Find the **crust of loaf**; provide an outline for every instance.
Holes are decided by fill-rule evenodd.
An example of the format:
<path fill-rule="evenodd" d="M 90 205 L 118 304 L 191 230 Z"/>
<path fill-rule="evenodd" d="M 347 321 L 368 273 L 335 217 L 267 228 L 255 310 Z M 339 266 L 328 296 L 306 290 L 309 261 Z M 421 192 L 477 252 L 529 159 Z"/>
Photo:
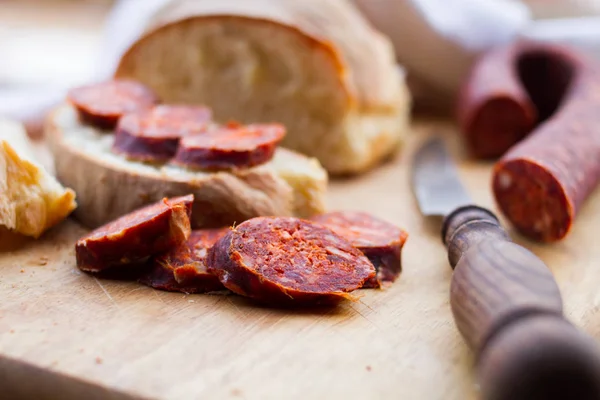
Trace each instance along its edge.
<path fill-rule="evenodd" d="M 21 235 L 38 238 L 45 232 L 65 219 L 76 207 L 75 194 L 73 190 L 63 187 L 37 159 L 33 145 L 29 140 L 23 126 L 16 122 L 8 120 L 0 120 L 0 242 L 6 242 Z M 11 248 L 13 245 L 7 245 L 2 248 Z"/>
<path fill-rule="evenodd" d="M 181 101 L 207 104 L 215 109 L 217 118 L 232 118 L 247 122 L 264 118 L 279 120 L 289 128 L 283 145 L 318 159 L 330 173 L 338 175 L 357 174 L 371 169 L 400 150 L 409 129 L 411 101 L 403 70 L 395 64 L 394 52 L 390 41 L 371 27 L 355 8 L 344 1 L 296 0 L 223 0 L 218 2 L 199 0 L 171 0 L 152 19 L 145 34 L 134 43 L 122 57 L 115 73 L 115 77 L 138 79 L 156 90 L 169 101 Z M 267 102 L 264 109 L 258 109 L 255 116 L 242 104 L 234 104 L 229 108 L 212 103 L 220 101 L 200 89 L 194 97 L 186 94 L 179 97 L 172 85 L 163 85 L 171 79 L 182 82 L 190 78 L 174 73 L 173 77 L 148 76 L 153 63 L 149 49 L 169 36 L 191 32 L 194 25 L 214 26 L 216 20 L 227 26 L 235 25 L 250 30 L 262 26 L 272 30 L 272 37 L 292 36 L 322 56 L 328 67 L 305 64 L 305 68 L 319 69 L 320 73 L 335 75 L 326 89 L 318 89 L 335 94 L 337 100 L 315 108 L 326 110 L 328 116 L 307 114 L 315 118 L 314 129 L 294 120 L 293 116 L 281 117 L 282 110 Z M 194 63 L 193 50 L 191 43 L 184 62 Z M 250 103 L 265 101 L 265 95 L 259 87 L 256 97 Z M 314 107 L 316 103 L 307 102 L 306 107 Z M 228 85 L 228 78 L 224 77 L 222 85 Z M 155 57 L 166 57 L 157 51 Z M 145 73 L 140 73 L 140 68 L 147 68 Z M 307 115 L 302 115 L 297 118 L 302 121 Z M 169 88 L 160 90 L 160 85 Z M 280 107 L 290 109 L 287 104 Z M 251 43 L 249 49 L 256 49 Z"/>
<path fill-rule="evenodd" d="M 147 204 L 168 197 L 190 194 L 195 196 L 192 217 L 192 228 L 205 228 L 225 226 L 257 216 L 268 215 L 296 215 L 304 217 L 324 211 L 324 195 L 328 177 L 318 163 L 285 149 L 279 148 L 276 152 L 277 163 L 285 164 L 285 159 L 301 157 L 301 163 L 308 171 L 302 180 L 316 188 L 312 193 L 301 193 L 283 177 L 279 176 L 272 162 L 243 171 L 210 173 L 189 171 L 178 167 L 149 165 L 127 160 L 110 152 L 112 132 L 103 132 L 80 123 L 73 108 L 65 104 L 52 112 L 46 121 L 46 134 L 55 159 L 56 175 L 61 182 L 74 189 L 77 194 L 79 206 L 73 215 L 86 227 L 95 228 Z"/>

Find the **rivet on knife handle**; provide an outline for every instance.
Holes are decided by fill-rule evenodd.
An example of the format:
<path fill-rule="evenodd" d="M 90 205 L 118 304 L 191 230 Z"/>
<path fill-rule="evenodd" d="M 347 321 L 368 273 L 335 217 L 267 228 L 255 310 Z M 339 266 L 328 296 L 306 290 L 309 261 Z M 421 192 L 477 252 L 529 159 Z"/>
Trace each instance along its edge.
<path fill-rule="evenodd" d="M 477 355 L 479 377 L 484 399 L 600 399 L 600 354 L 593 340 L 580 332 L 563 317 L 562 300 L 558 286 L 546 265 L 530 251 L 512 242 L 492 212 L 477 206 L 464 206 L 447 216 L 443 226 L 444 241 L 449 251 L 449 260 L 454 269 L 450 297 L 451 308 L 459 331 Z"/>

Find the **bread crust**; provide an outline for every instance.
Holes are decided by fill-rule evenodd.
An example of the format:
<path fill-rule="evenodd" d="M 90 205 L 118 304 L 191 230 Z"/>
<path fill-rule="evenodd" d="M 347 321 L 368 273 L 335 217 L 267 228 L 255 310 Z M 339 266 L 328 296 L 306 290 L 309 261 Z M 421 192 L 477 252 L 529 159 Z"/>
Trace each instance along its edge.
<path fill-rule="evenodd" d="M 191 194 L 195 197 L 192 216 L 192 225 L 193 229 L 219 227 L 241 222 L 252 217 L 268 215 L 290 216 L 294 215 L 294 194 L 291 186 L 272 170 L 264 166 L 233 172 L 199 173 L 197 178 L 181 177 L 168 174 L 158 169 L 140 168 L 140 163 L 132 161 L 120 162 L 118 166 L 92 151 L 83 149 L 65 138 L 65 129 L 60 124 L 57 117 L 63 108 L 59 107 L 50 114 L 46 121 L 46 134 L 55 159 L 56 176 L 63 183 L 74 189 L 77 194 L 79 206 L 73 215 L 86 227 L 95 228 L 147 204 L 157 201 L 163 198 Z M 278 152 L 290 152 L 279 147 Z M 324 208 L 318 203 L 316 208 Z"/>

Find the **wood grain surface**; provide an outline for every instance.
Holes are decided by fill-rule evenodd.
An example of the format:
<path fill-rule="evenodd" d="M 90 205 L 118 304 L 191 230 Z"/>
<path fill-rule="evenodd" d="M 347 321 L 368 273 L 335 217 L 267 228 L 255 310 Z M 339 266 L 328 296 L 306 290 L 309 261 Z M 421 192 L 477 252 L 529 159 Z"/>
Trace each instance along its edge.
<path fill-rule="evenodd" d="M 66 222 L 39 241 L 25 243 L 20 250 L 0 255 L 0 386 L 14 397 L 75 399 L 83 398 L 222 399 L 378 398 L 439 399 L 477 399 L 478 389 L 472 368 L 474 358 L 457 331 L 448 302 L 451 270 L 436 221 L 427 221 L 420 217 L 409 186 L 408 164 L 414 148 L 432 132 L 441 133 L 459 165 L 460 174 L 475 200 L 496 212 L 489 187 L 491 165 L 467 161 L 453 126 L 443 122 L 419 121 L 402 155 L 371 173 L 358 178 L 332 182 L 328 199 L 329 209 L 365 210 L 407 229 L 410 235 L 403 252 L 403 271 L 398 281 L 388 290 L 364 290 L 360 301 L 346 303 L 334 310 L 293 312 L 258 307 L 237 296 L 187 295 L 157 291 L 132 282 L 98 280 L 79 271 L 74 264 L 74 241 L 85 231 L 72 221 Z M 600 222 L 600 198 L 597 193 L 585 204 L 568 239 L 550 246 L 530 243 L 508 230 L 513 239 L 538 255 L 549 266 L 562 292 L 567 317 L 600 342 L 600 294 L 598 290 L 600 249 L 597 245 L 597 227 Z"/>

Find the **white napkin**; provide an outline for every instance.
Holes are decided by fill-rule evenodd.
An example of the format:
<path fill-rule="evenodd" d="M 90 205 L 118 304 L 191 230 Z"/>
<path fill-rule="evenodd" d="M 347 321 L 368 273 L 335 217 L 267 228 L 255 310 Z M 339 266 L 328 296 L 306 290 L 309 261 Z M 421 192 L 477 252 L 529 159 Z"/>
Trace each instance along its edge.
<path fill-rule="evenodd" d="M 408 0 L 353 0 L 374 26 L 390 37 L 394 45 L 398 60 L 407 69 L 412 91 L 417 103 L 446 107 L 453 103 L 459 84 L 465 77 L 475 57 L 491 47 L 522 37 L 568 44 L 600 56 L 600 0 Z M 559 18 L 561 9 L 564 14 L 572 18 Z M 550 16 L 556 17 L 552 19 L 541 19 Z M 590 15 L 587 17 L 573 17 L 573 16 Z"/>

